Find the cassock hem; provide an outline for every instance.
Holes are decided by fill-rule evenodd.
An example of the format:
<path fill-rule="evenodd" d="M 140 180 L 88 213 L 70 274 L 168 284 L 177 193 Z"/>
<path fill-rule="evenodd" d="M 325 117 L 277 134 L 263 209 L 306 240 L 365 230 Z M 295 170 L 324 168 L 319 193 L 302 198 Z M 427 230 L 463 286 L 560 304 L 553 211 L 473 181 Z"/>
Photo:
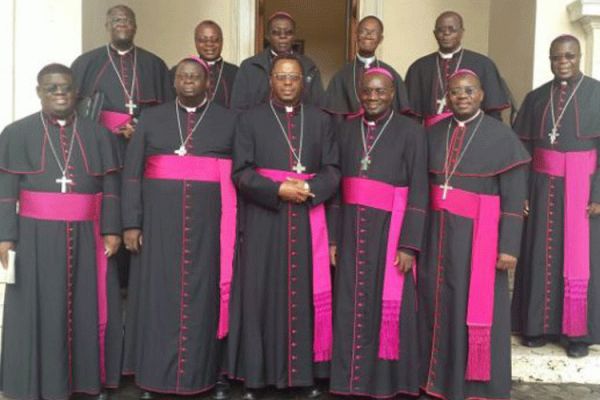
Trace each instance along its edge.
<path fill-rule="evenodd" d="M 174 388 L 173 389 L 167 388 L 169 389 L 158 388 L 146 385 L 140 383 L 136 380 L 135 384 L 140 388 L 147 391 L 164 394 L 185 395 L 193 395 L 203 393 L 210 390 L 214 388 L 215 384 L 211 384 L 202 388 L 198 389 L 186 390 L 178 390 Z"/>
<path fill-rule="evenodd" d="M 339 391 L 335 389 L 330 388 L 329 392 L 335 395 L 344 396 L 362 396 L 379 399 L 386 399 L 395 397 L 399 395 L 404 395 L 415 396 L 415 397 L 419 395 L 419 390 L 413 391 L 403 390 L 399 390 L 394 392 L 390 394 L 382 394 L 380 395 L 363 392 L 349 391 Z"/>

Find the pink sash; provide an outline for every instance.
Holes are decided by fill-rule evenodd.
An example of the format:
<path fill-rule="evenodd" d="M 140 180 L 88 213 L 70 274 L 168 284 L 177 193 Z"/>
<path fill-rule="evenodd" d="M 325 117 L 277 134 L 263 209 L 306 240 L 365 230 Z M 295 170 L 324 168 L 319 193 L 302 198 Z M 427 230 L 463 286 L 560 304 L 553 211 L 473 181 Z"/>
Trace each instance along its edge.
<path fill-rule="evenodd" d="M 585 336 L 588 332 L 587 308 L 588 286 L 590 275 L 590 248 L 589 219 L 586 210 L 590 198 L 591 184 L 591 175 L 596 171 L 596 151 L 562 152 L 536 148 L 533 159 L 533 167 L 536 172 L 559 177 L 564 177 L 565 184 L 564 203 L 564 295 L 562 332 L 569 337 Z"/>
<path fill-rule="evenodd" d="M 106 281 L 107 269 L 107 258 L 104 252 L 104 243 L 100 228 L 100 221 L 102 206 L 102 193 L 93 194 L 73 193 L 39 192 L 22 190 L 20 194 L 19 207 L 19 214 L 23 217 L 41 220 L 58 221 L 89 221 L 93 222 L 96 246 L 97 287 L 99 348 L 101 381 L 104 385 L 106 379 L 105 358 L 105 341 L 107 321 L 107 285 Z"/>
<path fill-rule="evenodd" d="M 387 241 L 386 259 L 382 300 L 382 314 L 380 330 L 379 358 L 387 360 L 399 360 L 399 325 L 405 275 L 398 270 L 394 263 L 408 199 L 408 187 L 395 187 L 389 184 L 364 178 L 350 177 L 352 178 L 343 178 L 342 184 L 343 198 L 344 203 L 364 206 L 381 210 L 391 212 L 391 218 Z"/>
<path fill-rule="evenodd" d="M 229 327 L 229 304 L 236 233 L 237 198 L 235 188 L 231 180 L 232 160 L 207 157 L 167 155 L 155 155 L 147 158 L 144 175 L 146 179 L 184 180 L 220 183 L 221 199 L 220 242 L 220 310 L 217 337 L 221 339 L 227 336 Z"/>
<path fill-rule="evenodd" d="M 453 115 L 453 113 L 451 112 L 445 112 L 440 114 L 428 116 L 424 118 L 424 125 L 425 127 L 429 127 L 434 125 L 440 121 L 447 118 L 448 117 Z"/>
<path fill-rule="evenodd" d="M 111 132 L 117 134 L 119 129 L 132 121 L 132 116 L 128 114 L 124 113 L 109 111 L 101 111 L 99 120 L 100 124 L 107 128 Z"/>
<path fill-rule="evenodd" d="M 471 262 L 471 275 L 470 279 L 467 312 L 468 340 L 468 357 L 465 378 L 470 381 L 489 381 L 491 373 L 491 328 L 493 319 L 496 265 L 498 254 L 498 248 L 500 212 L 500 198 L 496 195 L 488 195 L 475 193 L 458 189 L 448 190 L 446 200 L 442 199 L 442 190 L 437 184 L 431 187 L 431 209 L 438 211 L 445 210 L 450 213 L 473 220 L 473 228 Z"/>
<path fill-rule="evenodd" d="M 331 360 L 332 350 L 332 299 L 329 254 L 329 244 L 324 205 L 320 204 L 309 209 L 313 266 L 313 286 L 314 322 L 314 336 L 313 341 L 314 361 L 319 362 Z M 289 171 L 257 168 L 257 173 L 276 182 L 284 182 L 288 177 L 306 180 L 311 179 L 316 174 L 299 174 Z"/>

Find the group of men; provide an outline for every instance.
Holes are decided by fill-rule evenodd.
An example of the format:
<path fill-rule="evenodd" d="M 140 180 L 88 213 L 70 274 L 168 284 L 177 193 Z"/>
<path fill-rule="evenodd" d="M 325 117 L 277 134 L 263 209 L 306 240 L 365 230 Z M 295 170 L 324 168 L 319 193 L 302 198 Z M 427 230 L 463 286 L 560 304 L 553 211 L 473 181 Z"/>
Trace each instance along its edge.
<path fill-rule="evenodd" d="M 372 15 L 361 20 L 356 31 L 357 56 L 334 76 L 325 92 L 316 63 L 292 50 L 296 23 L 288 13 L 277 12 L 267 21 L 268 48 L 235 68 L 220 57 L 224 36 L 215 21 L 202 21 L 193 32 L 198 55 L 184 58 L 171 70 L 156 56 L 134 45 L 136 16 L 127 6 L 114 6 L 106 14 L 110 43 L 77 58 L 71 68 L 53 63 L 39 71 L 37 92 L 43 109 L 6 127 L 0 138 L 0 260 L 6 269 L 10 250 L 16 250 L 16 284 L 7 286 L 2 337 L 0 391 L 14 399 L 66 399 L 75 392 L 107 398 L 123 374 L 134 374 L 142 400 L 167 395 L 194 395 L 214 389 L 214 399 L 229 398 L 227 378 L 243 380 L 246 400 L 260 399 L 262 387 L 300 388 L 308 398 L 319 398 L 326 379 L 333 394 L 382 398 L 510 398 L 510 310 L 508 274 L 518 263 L 511 323 L 529 347 L 566 337 L 570 357 L 586 356 L 588 344 L 600 343 L 600 253 L 589 244 L 600 232 L 600 186 L 596 172 L 600 115 L 592 110 L 600 101 L 600 83 L 580 72 L 581 49 L 576 37 L 560 36 L 551 43 L 550 62 L 555 79 L 528 94 L 512 129 L 501 121 L 501 111 L 510 106 L 506 87 L 491 59 L 461 47 L 463 20 L 455 11 L 439 15 L 434 31 L 440 50 L 413 63 L 404 83 L 397 72 L 374 55 L 383 38 L 383 23 Z M 119 272 L 131 254 L 125 322 L 121 319 Z"/>

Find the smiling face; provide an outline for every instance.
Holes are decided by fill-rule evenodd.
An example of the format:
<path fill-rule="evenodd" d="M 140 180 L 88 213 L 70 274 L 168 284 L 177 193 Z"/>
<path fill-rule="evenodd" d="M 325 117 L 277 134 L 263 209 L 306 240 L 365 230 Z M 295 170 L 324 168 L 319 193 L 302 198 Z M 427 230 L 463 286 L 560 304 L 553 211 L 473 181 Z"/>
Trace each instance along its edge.
<path fill-rule="evenodd" d="M 294 24 L 290 19 L 283 17 L 279 18 L 274 18 L 269 24 L 265 37 L 269 42 L 272 49 L 279 54 L 286 54 L 291 52 L 293 43 L 295 38 L 295 29 Z"/>
<path fill-rule="evenodd" d="M 125 49 L 131 46 L 133 43 L 137 28 L 135 17 L 132 12 L 127 9 L 117 7 L 113 9 L 107 17 L 106 28 L 109 31 L 111 43 L 116 47 L 121 49 Z"/>
<path fill-rule="evenodd" d="M 357 29 L 357 45 L 359 54 L 364 57 L 371 57 L 374 55 L 377 48 L 383 39 L 383 34 L 381 24 L 374 18 L 365 18 L 359 25 Z"/>
<path fill-rule="evenodd" d="M 475 115 L 479 109 L 484 97 L 484 93 L 478 78 L 472 75 L 460 75 L 451 79 L 448 83 L 448 89 L 447 98 L 449 107 L 457 118 L 461 120 L 467 119 Z"/>
<path fill-rule="evenodd" d="M 362 106 L 364 108 L 366 116 L 370 119 L 375 119 L 385 114 L 390 108 L 395 96 L 393 83 L 388 77 L 381 74 L 370 74 L 364 75 L 361 86 L 359 95 Z"/>
<path fill-rule="evenodd" d="M 451 53 L 458 49 L 461 45 L 464 30 L 460 19 L 455 13 L 449 13 L 447 14 L 442 14 L 436 21 L 434 32 L 434 34 L 440 50 L 444 53 Z"/>
<path fill-rule="evenodd" d="M 217 27 L 210 24 L 200 24 L 195 31 L 195 45 L 199 56 L 207 61 L 213 61 L 219 58 L 221 54 L 223 43 L 221 31 Z"/>
<path fill-rule="evenodd" d="M 567 80 L 580 74 L 580 68 L 581 52 L 578 43 L 574 40 L 567 40 L 565 41 L 557 41 L 551 46 L 550 53 L 550 60 L 552 72 L 557 79 L 563 80 Z"/>
<path fill-rule="evenodd" d="M 41 102 L 43 112 L 56 118 L 60 119 L 64 119 L 70 116 L 74 111 L 76 100 L 76 92 L 73 81 L 72 76 L 64 73 L 49 73 L 42 76 L 36 91 Z"/>
<path fill-rule="evenodd" d="M 301 64 L 296 60 L 283 59 L 275 62 L 271 75 L 270 82 L 273 94 L 276 100 L 287 105 L 295 105 L 300 101 L 303 89 L 303 78 Z"/>
<path fill-rule="evenodd" d="M 183 104 L 187 106 L 196 106 L 204 99 L 207 86 L 207 76 L 206 72 L 202 66 L 196 62 L 192 61 L 182 61 L 176 69 L 174 86 L 178 97 Z"/>

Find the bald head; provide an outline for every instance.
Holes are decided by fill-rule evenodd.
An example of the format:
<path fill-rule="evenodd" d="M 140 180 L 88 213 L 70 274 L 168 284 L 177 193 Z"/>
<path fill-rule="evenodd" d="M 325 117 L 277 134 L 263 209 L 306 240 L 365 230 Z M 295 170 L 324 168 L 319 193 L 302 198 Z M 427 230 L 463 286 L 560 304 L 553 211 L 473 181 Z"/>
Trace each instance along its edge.
<path fill-rule="evenodd" d="M 579 39 L 578 40 L 575 36 L 569 35 L 561 35 L 557 37 L 551 42 L 550 48 L 550 52 L 552 52 L 552 49 L 557 46 L 561 44 L 570 43 L 575 45 L 579 51 L 581 51 L 581 47 Z"/>
<path fill-rule="evenodd" d="M 218 60 L 221 56 L 223 41 L 222 31 L 219 25 L 215 22 L 211 20 L 204 20 L 197 25 L 194 31 L 194 39 L 197 52 L 202 59 L 206 61 L 213 61 Z"/>
<path fill-rule="evenodd" d="M 434 32 L 433 32 L 439 47 L 439 50 L 444 53 L 453 53 L 461 47 L 462 38 L 464 30 L 463 21 L 462 17 L 457 13 L 453 11 L 447 11 L 439 15 L 436 21 Z"/>
<path fill-rule="evenodd" d="M 370 21 L 376 24 L 379 28 L 382 34 L 384 30 L 384 26 L 382 21 L 377 17 L 373 15 L 369 15 L 361 19 L 358 24 L 357 28 L 360 30 L 360 27 L 365 23 L 369 21 Z"/>
<path fill-rule="evenodd" d="M 452 18 L 457 20 L 459 28 L 464 28 L 464 24 L 462 16 L 458 13 L 454 11 L 445 11 L 438 16 L 436 20 L 436 27 L 442 19 L 448 18 Z"/>
<path fill-rule="evenodd" d="M 551 42 L 549 59 L 550 58 L 551 69 L 556 79 L 563 80 L 567 80 L 579 77 L 581 73 L 580 65 L 581 57 L 581 50 L 579 40 L 573 36 L 569 35 L 560 35 Z"/>

